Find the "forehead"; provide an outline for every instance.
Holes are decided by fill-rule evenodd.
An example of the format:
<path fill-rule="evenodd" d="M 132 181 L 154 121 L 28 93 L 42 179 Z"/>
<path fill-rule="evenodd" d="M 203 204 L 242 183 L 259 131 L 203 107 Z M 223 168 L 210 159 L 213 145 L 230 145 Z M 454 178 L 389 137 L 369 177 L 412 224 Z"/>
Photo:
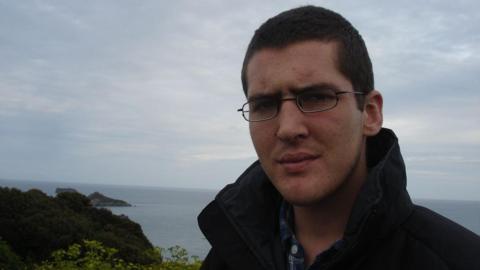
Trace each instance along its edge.
<path fill-rule="evenodd" d="M 248 96 L 259 94 L 268 94 L 274 92 L 287 92 L 291 89 L 296 89 L 315 84 L 328 84 L 335 85 L 342 89 L 346 87 L 351 87 L 351 83 L 340 71 L 338 67 L 338 46 L 336 42 L 332 41 L 303 41 L 295 43 L 283 48 L 268 48 L 257 51 L 251 58 L 247 66 L 246 74 L 248 89 Z"/>

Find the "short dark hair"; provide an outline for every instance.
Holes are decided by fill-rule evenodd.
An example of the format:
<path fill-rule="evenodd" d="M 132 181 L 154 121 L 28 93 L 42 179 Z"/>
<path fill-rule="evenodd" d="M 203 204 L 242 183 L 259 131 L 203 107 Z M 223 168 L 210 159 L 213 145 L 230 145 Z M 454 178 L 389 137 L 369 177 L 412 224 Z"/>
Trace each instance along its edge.
<path fill-rule="evenodd" d="M 339 71 L 351 81 L 355 91 L 359 91 L 367 93 L 374 89 L 374 79 L 371 61 L 368 54 L 364 41 L 358 31 L 343 17 L 339 14 L 325 8 L 312 6 L 304 6 L 283 12 L 269 19 L 256 30 L 250 42 L 246 52 L 241 73 L 242 84 L 245 95 L 247 95 L 248 87 L 246 70 L 249 62 L 252 57 L 257 51 L 267 48 L 276 48 L 280 49 L 297 42 L 310 40 L 329 41 L 334 41 L 338 43 L 338 64 Z M 364 97 L 357 94 L 357 105 L 362 110 Z"/>

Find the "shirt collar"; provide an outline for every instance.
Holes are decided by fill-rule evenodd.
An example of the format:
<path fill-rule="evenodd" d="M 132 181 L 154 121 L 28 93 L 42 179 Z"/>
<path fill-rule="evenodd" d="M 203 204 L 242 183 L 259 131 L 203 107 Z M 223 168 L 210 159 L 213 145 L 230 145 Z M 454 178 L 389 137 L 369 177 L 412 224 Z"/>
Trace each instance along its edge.
<path fill-rule="evenodd" d="M 280 206 L 279 213 L 279 217 L 280 235 L 282 243 L 284 246 L 286 253 L 288 265 L 288 269 L 291 270 L 304 269 L 304 250 L 302 246 L 296 238 L 293 230 L 294 226 L 293 218 L 294 214 L 292 206 L 287 202 L 283 200 Z M 313 265 L 322 262 L 329 260 L 335 253 L 343 247 L 344 243 L 344 239 L 339 239 L 328 249 L 317 255 Z"/>

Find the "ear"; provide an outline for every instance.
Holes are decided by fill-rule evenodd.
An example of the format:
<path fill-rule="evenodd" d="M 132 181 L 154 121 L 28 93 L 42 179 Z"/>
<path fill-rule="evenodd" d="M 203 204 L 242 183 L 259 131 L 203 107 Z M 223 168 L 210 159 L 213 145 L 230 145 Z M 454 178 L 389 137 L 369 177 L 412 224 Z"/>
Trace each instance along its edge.
<path fill-rule="evenodd" d="M 365 100 L 363 114 L 363 134 L 366 136 L 373 136 L 377 134 L 380 130 L 382 126 L 383 122 L 383 114 L 382 110 L 383 106 L 383 98 L 381 94 L 377 90 L 373 90 L 365 96 Z"/>

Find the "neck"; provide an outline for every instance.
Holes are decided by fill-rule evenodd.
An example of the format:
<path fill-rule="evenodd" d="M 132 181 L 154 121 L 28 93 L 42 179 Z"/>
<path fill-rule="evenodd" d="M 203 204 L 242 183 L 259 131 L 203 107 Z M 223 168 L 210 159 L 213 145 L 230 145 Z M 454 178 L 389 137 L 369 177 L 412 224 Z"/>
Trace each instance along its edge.
<path fill-rule="evenodd" d="M 355 200 L 367 176 L 366 159 L 360 158 L 358 166 L 351 174 L 341 187 L 328 197 L 315 204 L 306 206 L 293 206 L 295 227 L 295 234 L 298 240 L 302 245 L 305 251 L 305 261 L 306 265 L 312 264 L 316 256 L 330 247 L 337 241 L 342 238 Z"/>

